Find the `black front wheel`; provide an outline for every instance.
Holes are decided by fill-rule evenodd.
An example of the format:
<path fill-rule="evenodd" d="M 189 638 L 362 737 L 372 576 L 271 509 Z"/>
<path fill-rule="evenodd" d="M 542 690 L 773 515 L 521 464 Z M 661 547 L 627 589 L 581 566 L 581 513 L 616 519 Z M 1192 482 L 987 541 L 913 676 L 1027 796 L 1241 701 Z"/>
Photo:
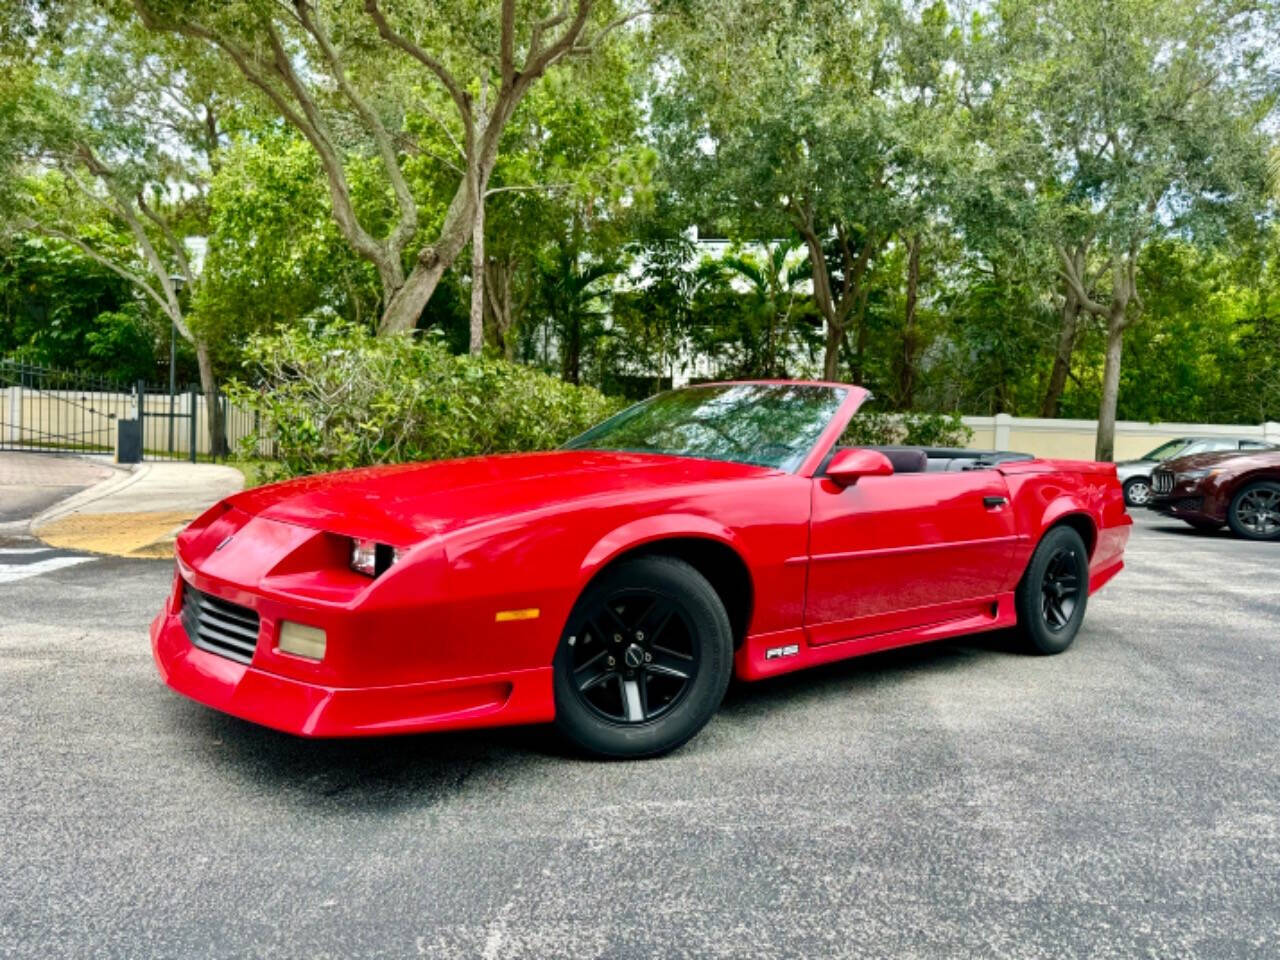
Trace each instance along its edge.
<path fill-rule="evenodd" d="M 725 608 L 709 582 L 690 564 L 668 556 L 646 556 L 624 561 L 604 573 L 581 597 L 570 618 L 555 659 L 556 724 L 569 739 L 588 752 L 601 756 L 635 758 L 658 755 L 679 747 L 704 727 L 721 704 L 732 670 L 732 633 Z"/>
<path fill-rule="evenodd" d="M 1228 521 L 1233 532 L 1242 537 L 1255 540 L 1280 540 L 1280 483 L 1269 481 L 1261 481 L 1249 485 L 1240 490 L 1233 499 L 1228 512 Z"/>
<path fill-rule="evenodd" d="M 1044 536 L 1034 552 L 1015 594 L 1019 629 L 1028 648 L 1039 654 L 1055 654 L 1066 650 L 1072 643 L 1083 620 L 1088 598 L 1088 552 L 1078 532 L 1069 526 L 1060 526 L 1052 529 Z"/>

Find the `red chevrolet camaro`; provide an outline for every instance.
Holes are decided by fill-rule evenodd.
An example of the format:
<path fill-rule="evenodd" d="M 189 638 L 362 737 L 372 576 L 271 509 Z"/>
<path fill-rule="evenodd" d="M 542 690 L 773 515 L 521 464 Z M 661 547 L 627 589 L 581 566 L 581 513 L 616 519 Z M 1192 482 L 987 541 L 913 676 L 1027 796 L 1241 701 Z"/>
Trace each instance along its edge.
<path fill-rule="evenodd" d="M 1130 523 L 1112 464 L 1040 460 L 1014 454 L 837 445 L 867 391 L 835 383 L 769 381 L 714 384 L 667 392 L 631 407 L 553 452 L 368 468 L 305 478 L 242 492 L 216 505 L 179 535 L 173 589 L 150 631 L 154 656 L 165 682 L 197 701 L 254 722 L 308 736 L 366 735 L 552 721 L 580 747 L 603 756 L 638 757 L 670 751 L 692 737 L 715 713 L 733 673 L 747 681 L 883 649 L 1015 625 L 1031 651 L 1056 654 L 1072 644 L 1090 596 L 1121 569 Z"/>

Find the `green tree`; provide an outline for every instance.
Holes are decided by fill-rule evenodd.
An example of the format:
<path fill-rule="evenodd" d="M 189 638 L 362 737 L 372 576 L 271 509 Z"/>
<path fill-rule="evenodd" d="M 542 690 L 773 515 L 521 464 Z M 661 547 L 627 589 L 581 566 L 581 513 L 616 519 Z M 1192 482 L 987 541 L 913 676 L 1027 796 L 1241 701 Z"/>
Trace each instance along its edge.
<path fill-rule="evenodd" d="M 220 152 L 217 173 L 212 177 L 208 194 L 207 253 L 194 302 L 200 328 L 225 352 L 225 361 L 238 362 L 238 349 L 248 332 L 268 330 L 306 316 L 340 317 L 359 323 L 375 324 L 380 290 L 373 267 L 353 254 L 331 217 L 319 163 L 310 147 L 291 131 L 269 128 L 243 132 Z"/>
<path fill-rule="evenodd" d="M 932 198 L 936 163 L 947 154 L 939 145 L 947 143 L 949 118 L 955 111 L 946 47 L 954 42 L 945 7 L 937 5 L 916 13 L 891 2 L 736 2 L 705 0 L 673 34 L 674 64 L 656 79 L 655 123 L 670 178 L 703 223 L 723 223 L 732 235 L 755 240 L 798 235 L 809 253 L 813 300 L 825 324 L 823 371 L 827 378 L 837 377 L 841 348 L 852 333 L 852 376 L 862 379 L 866 347 L 865 314 L 870 276 L 876 258 L 897 234 L 920 227 Z"/>
<path fill-rule="evenodd" d="M 1111 459 L 1125 334 L 1144 313 L 1139 262 L 1150 240 L 1174 229 L 1207 231 L 1259 208 L 1267 143 L 1260 128 L 1274 96 L 1265 67 L 1265 49 L 1274 33 L 1276 10 L 1228 0 L 1057 0 L 1048 4 L 1009 0 L 996 6 L 999 66 L 988 108 L 996 135 L 988 140 L 994 170 L 1014 179 L 1010 192 L 1035 184 L 1034 230 L 1053 248 L 1066 291 L 1057 357 L 1069 356 L 1077 312 L 1096 318 L 1105 327 L 1106 343 L 1098 411 L 1097 458 Z"/>
<path fill-rule="evenodd" d="M 6 66 L 19 81 L 0 87 L 6 99 L 0 114 L 12 118 L 0 125 L 8 163 L 2 171 L 12 226 L 63 240 L 140 290 L 195 348 L 202 386 L 210 397 L 218 388 L 208 341 L 190 322 L 179 288 L 194 292 L 200 280 L 187 239 L 205 233 L 205 196 L 221 138 L 219 115 L 226 98 L 199 67 L 200 51 L 185 44 L 174 45 L 80 6 L 78 15 L 66 28 L 38 33 L 19 47 L 4 46 Z M 96 244 L 87 227 L 105 218 L 133 238 L 128 257 Z M 215 403 L 209 417 L 213 451 L 222 451 L 223 431 Z M 184 58 L 190 69 L 172 70 L 171 63 Z"/>
<path fill-rule="evenodd" d="M 339 2 L 252 0 L 192 3 L 181 0 L 134 0 L 142 20 L 154 29 L 177 33 L 218 49 L 315 151 L 325 175 L 335 222 L 354 250 L 376 268 L 382 287 L 380 330 L 388 333 L 412 329 L 444 274 L 472 238 L 478 209 L 499 156 L 501 140 L 518 106 L 548 71 L 569 57 L 588 54 L 639 13 L 605 0 L 577 0 L 571 9 L 538 4 L 517 9 L 515 0 L 477 5 L 407 0 L 384 8 L 377 0 L 365 0 L 361 13 Z M 403 119 L 414 111 L 434 117 L 455 151 L 442 175 L 454 185 L 441 211 L 425 205 L 411 188 L 409 167 L 423 154 Z M 387 191 L 386 201 L 374 215 L 360 211 L 353 196 L 351 164 L 368 154 L 377 158 Z"/>
<path fill-rule="evenodd" d="M 576 63 L 547 77 L 524 101 L 512 119 L 473 232 L 471 279 L 473 345 L 479 329 L 503 356 L 514 357 L 528 310 L 545 301 L 538 288 L 544 277 L 559 275 L 558 252 L 567 243 L 590 246 L 590 255 L 602 263 L 620 262 L 630 220 L 649 205 L 653 152 L 640 138 L 641 115 L 634 90 L 628 82 L 640 52 L 622 41 L 590 61 Z"/>

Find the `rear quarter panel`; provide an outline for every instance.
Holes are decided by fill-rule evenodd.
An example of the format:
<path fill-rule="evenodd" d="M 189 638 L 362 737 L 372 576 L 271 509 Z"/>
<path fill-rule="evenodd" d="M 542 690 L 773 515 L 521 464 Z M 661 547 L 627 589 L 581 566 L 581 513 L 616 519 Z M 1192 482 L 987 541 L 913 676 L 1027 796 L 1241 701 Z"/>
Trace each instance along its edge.
<path fill-rule="evenodd" d="M 1093 533 L 1090 549 L 1090 590 L 1096 590 L 1122 568 L 1124 550 L 1133 521 L 1127 512 L 1114 464 L 1086 461 L 1036 460 L 1005 465 L 1001 467 L 1009 486 L 1019 537 L 1009 588 L 1015 587 L 1035 548 L 1047 530 L 1071 516 L 1087 518 Z"/>

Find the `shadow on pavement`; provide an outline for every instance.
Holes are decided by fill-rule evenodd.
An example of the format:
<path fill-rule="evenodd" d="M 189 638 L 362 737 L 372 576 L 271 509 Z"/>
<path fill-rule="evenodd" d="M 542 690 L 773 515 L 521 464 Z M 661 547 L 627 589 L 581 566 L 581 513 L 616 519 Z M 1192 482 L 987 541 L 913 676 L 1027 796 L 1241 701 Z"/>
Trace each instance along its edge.
<path fill-rule="evenodd" d="M 382 810 L 431 805 L 483 780 L 486 788 L 511 789 L 525 772 L 549 764 L 602 763 L 580 755 L 548 725 L 397 736 L 322 740 L 301 738 L 264 728 L 201 706 L 166 691 L 161 721 L 190 739 L 188 759 L 208 765 L 270 794 L 284 793 L 311 809 Z M 998 631 L 875 654 L 822 666 L 755 683 L 733 682 L 720 711 L 728 716 L 785 710 L 804 711 L 814 699 L 848 696 L 915 671 L 950 670 L 961 660 L 1021 653 L 1014 631 Z M 697 739 L 681 751 L 698 750 Z"/>
<path fill-rule="evenodd" d="M 1023 651 L 1019 635 L 1013 630 L 999 630 L 915 645 L 839 661 L 756 682 L 733 682 L 721 710 L 728 714 L 791 705 L 803 710 L 804 701 L 826 696 L 845 696 L 889 682 L 914 672 L 950 670 L 959 662 L 999 655 L 1030 656 Z"/>
<path fill-rule="evenodd" d="M 221 769 L 218 775 L 236 777 L 267 794 L 293 794 L 289 799 L 309 808 L 389 810 L 400 807 L 422 807 L 455 793 L 475 776 L 547 762 L 572 762 L 576 759 L 548 726 L 497 728 L 483 730 L 339 739 L 308 739 L 274 731 L 204 707 L 165 690 L 166 703 L 160 719 L 189 739 L 187 759 Z"/>
<path fill-rule="evenodd" d="M 1228 540 L 1239 540 L 1227 525 L 1212 531 L 1198 530 L 1180 521 L 1171 521 L 1151 524 L 1147 528 L 1154 532 L 1178 536 L 1207 539 Z"/>

